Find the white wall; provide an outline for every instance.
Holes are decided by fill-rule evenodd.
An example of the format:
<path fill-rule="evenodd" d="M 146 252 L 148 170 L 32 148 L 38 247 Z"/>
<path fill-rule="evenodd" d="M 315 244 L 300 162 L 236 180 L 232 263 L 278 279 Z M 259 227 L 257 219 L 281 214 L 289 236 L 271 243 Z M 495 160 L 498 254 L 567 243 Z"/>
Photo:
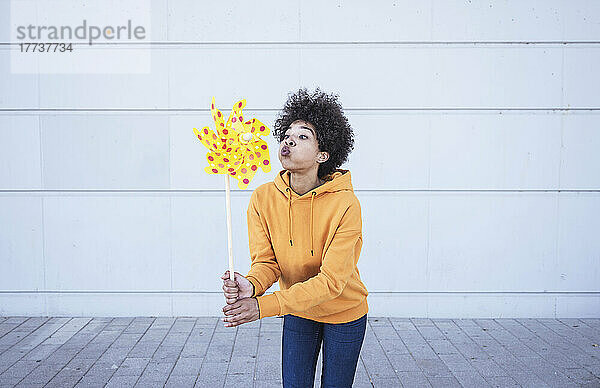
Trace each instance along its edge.
<path fill-rule="evenodd" d="M 153 0 L 152 46 L 152 73 L 127 75 L 10 74 L 10 46 L 0 47 L 0 315 L 218 315 L 223 302 L 219 276 L 228 264 L 222 179 L 203 173 L 205 149 L 193 137 L 192 127 L 213 124 L 208 109 L 213 94 L 224 113 L 241 97 L 248 100 L 246 112 L 271 126 L 288 93 L 304 86 L 338 92 L 356 134 L 356 148 L 347 165 L 363 209 L 364 245 L 359 268 L 369 291 L 370 315 L 437 317 L 600 317 L 600 71 L 600 3 L 596 1 L 359 1 L 230 2 L 226 5 L 188 0 Z M 232 192 L 236 266 L 243 273 L 249 268 L 245 211 L 252 189 L 274 177 L 281 167 L 276 157 L 274 139 L 269 139 L 273 172 L 257 175 L 248 190 Z M 0 41 L 8 42 L 9 1 L 0 1 Z"/>

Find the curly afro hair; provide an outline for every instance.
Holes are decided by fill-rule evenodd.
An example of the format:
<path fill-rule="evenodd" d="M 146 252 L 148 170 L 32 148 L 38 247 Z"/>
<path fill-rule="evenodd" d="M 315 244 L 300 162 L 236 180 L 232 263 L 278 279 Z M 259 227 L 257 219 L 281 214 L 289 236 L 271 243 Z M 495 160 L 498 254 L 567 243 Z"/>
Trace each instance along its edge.
<path fill-rule="evenodd" d="M 348 156 L 354 147 L 354 141 L 353 130 L 343 112 L 342 106 L 337 100 L 339 96 L 333 93 L 325 94 L 318 86 L 314 92 L 309 93 L 306 88 L 301 88 L 295 94 L 289 93 L 288 98 L 283 108 L 279 113 L 274 125 L 273 134 L 279 142 L 283 141 L 286 131 L 295 120 L 303 120 L 315 126 L 317 138 L 320 152 L 329 152 L 329 159 L 319 165 L 317 176 L 322 179 L 333 172 L 346 161 Z"/>

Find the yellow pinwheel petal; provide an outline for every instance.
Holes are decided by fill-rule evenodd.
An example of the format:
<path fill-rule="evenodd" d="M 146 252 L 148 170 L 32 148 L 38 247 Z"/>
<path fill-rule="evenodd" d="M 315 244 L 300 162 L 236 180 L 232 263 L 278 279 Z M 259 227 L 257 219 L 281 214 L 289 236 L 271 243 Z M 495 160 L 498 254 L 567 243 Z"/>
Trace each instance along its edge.
<path fill-rule="evenodd" d="M 238 180 L 238 187 L 245 190 L 252 180 L 255 175 L 258 168 L 255 164 L 251 163 L 248 161 L 244 160 L 240 168 L 236 173 L 234 177 Z"/>
<path fill-rule="evenodd" d="M 211 113 L 213 117 L 217 131 L 220 135 L 222 130 L 223 129 L 225 128 L 224 118 L 222 113 L 216 108 L 214 95 L 212 98 L 211 107 Z"/>
<path fill-rule="evenodd" d="M 218 136 L 208 127 L 204 127 L 201 132 L 197 128 L 193 128 L 194 132 L 199 140 L 201 141 L 203 145 L 210 150 L 217 150 L 219 146 L 217 143 L 220 143 Z"/>
<path fill-rule="evenodd" d="M 231 153 L 213 152 L 209 152 L 206 156 L 209 166 L 204 170 L 208 173 L 215 174 L 229 174 L 233 176 L 235 175 L 234 172 L 240 168 L 243 160 L 241 156 L 237 154 Z"/>
<path fill-rule="evenodd" d="M 246 100 L 242 99 L 232 106 L 233 107 L 226 124 L 225 127 L 231 127 L 235 129 L 235 130 L 239 132 L 243 130 L 243 116 L 242 111 L 246 104 Z"/>
<path fill-rule="evenodd" d="M 270 129 L 263 123 L 260 120 L 253 118 L 251 123 L 250 132 L 259 136 L 268 136 L 270 133 Z"/>

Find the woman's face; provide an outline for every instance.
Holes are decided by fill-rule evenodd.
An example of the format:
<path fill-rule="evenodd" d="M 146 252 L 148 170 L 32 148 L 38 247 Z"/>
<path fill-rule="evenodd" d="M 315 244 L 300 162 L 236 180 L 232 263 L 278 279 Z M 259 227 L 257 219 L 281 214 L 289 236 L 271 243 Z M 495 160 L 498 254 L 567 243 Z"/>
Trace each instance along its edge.
<path fill-rule="evenodd" d="M 318 171 L 318 165 L 328 159 L 328 155 L 325 151 L 320 153 L 315 128 L 312 124 L 302 120 L 295 120 L 286 131 L 283 139 L 280 144 L 278 156 L 283 168 L 293 172 L 306 172 L 313 169 Z"/>

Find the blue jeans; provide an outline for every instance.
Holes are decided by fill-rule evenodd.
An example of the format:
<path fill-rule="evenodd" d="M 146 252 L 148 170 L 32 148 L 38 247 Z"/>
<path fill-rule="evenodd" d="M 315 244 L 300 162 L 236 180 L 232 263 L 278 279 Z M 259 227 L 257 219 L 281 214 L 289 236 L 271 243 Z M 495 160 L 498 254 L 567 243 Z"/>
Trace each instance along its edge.
<path fill-rule="evenodd" d="M 298 317 L 289 314 L 284 316 L 282 340 L 282 375 L 284 388 L 305 388 L 314 386 L 315 370 L 321 344 L 323 345 L 323 362 L 321 382 L 321 387 L 351 387 L 353 382 L 358 360 L 366 329 L 367 319 L 367 314 L 358 319 L 347 323 L 335 324 L 322 323 Z"/>

